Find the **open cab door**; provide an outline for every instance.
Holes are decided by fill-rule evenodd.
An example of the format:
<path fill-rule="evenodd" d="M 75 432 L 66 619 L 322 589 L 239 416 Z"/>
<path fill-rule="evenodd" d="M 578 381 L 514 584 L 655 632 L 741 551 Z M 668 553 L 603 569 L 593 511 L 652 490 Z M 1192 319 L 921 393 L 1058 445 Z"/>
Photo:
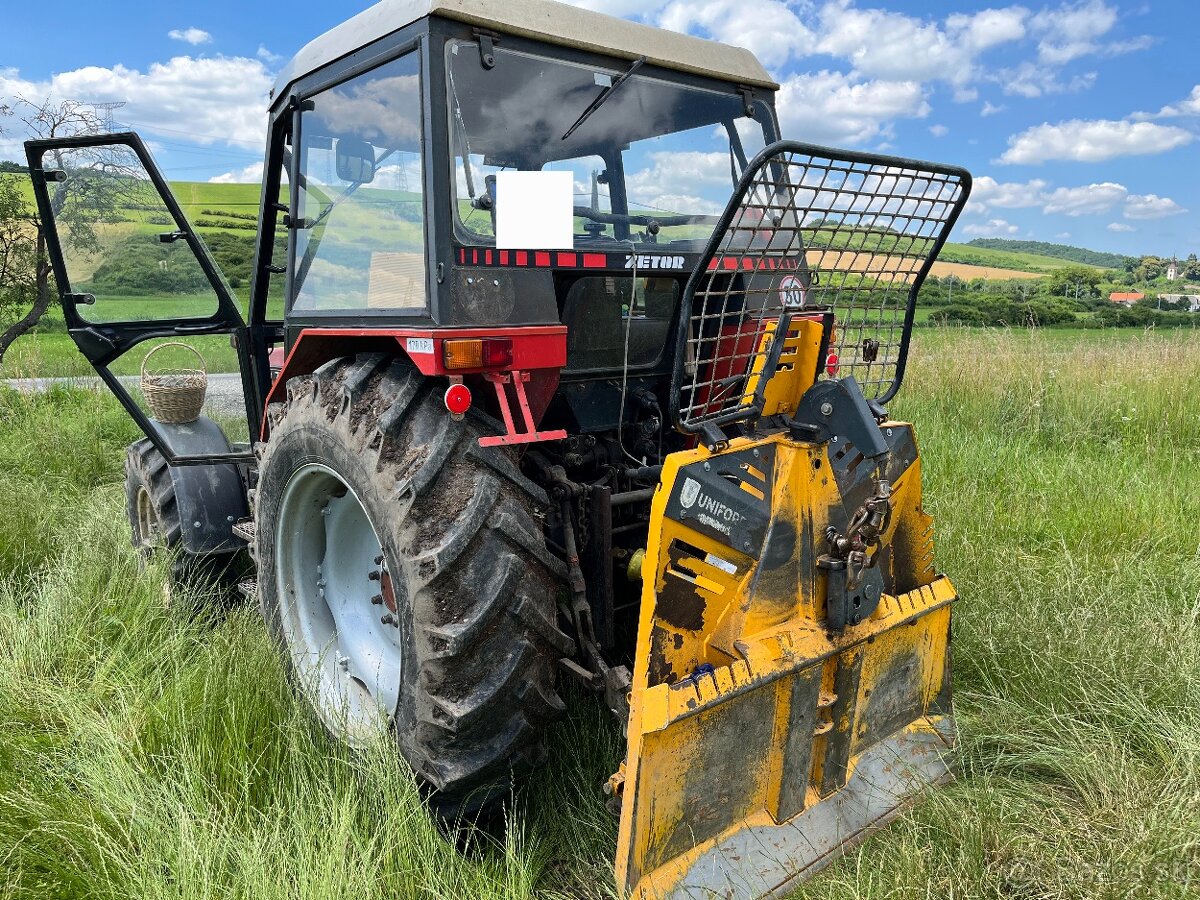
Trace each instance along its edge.
<path fill-rule="evenodd" d="M 245 323 L 230 286 L 137 134 L 129 133 L 30 141 L 25 144 L 31 179 L 68 331 L 84 357 L 172 467 L 250 462 L 250 436 L 256 433 L 259 411 Z M 138 387 L 138 374 L 149 362 L 142 354 L 155 350 L 154 364 L 174 369 L 199 369 L 210 376 L 204 418 L 195 423 L 169 425 L 155 420 Z M 250 217 L 221 208 L 218 199 L 195 197 L 196 213 L 213 216 L 216 227 L 227 228 L 234 243 Z"/>

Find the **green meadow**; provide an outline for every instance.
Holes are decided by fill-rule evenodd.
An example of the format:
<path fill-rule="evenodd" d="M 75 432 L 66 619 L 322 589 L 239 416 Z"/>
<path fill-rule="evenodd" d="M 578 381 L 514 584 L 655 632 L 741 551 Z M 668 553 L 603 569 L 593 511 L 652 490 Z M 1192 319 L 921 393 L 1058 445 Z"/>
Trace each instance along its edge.
<path fill-rule="evenodd" d="M 1195 897 L 1200 890 L 1200 563 L 1193 524 L 1200 516 L 1200 344 L 1190 332 L 950 330 L 918 330 L 909 375 L 892 413 L 915 422 L 923 453 L 927 506 L 937 520 L 937 562 L 959 588 L 954 637 L 956 701 L 961 747 L 955 780 L 795 893 L 797 898 L 981 898 L 1037 900 Z M 0 723 L 0 898 L 296 898 L 609 898 L 616 827 L 598 789 L 622 756 L 619 731 L 591 698 L 573 697 L 570 716 L 552 729 L 550 764 L 507 804 L 504 827 L 447 840 L 423 813 L 412 779 L 389 746 L 355 756 L 332 745 L 288 688 L 255 609 L 196 594 L 163 605 L 164 565 L 140 566 L 129 542 L 120 483 L 123 448 L 138 435 L 108 396 L 63 389 L 31 397 L 0 390 Z"/>

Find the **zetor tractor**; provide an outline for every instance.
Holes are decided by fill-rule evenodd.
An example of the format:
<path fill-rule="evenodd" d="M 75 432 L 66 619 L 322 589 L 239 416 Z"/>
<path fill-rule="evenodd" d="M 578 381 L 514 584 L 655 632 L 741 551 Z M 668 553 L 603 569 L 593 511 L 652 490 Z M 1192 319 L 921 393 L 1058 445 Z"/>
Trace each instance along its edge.
<path fill-rule="evenodd" d="M 604 699 L 627 736 L 627 756 L 603 788 L 620 814 L 617 890 L 634 897 L 766 896 L 815 871 L 948 774 L 955 739 L 950 696 L 950 582 L 935 571 L 914 431 L 884 409 L 902 382 L 917 291 L 969 195 L 970 175 L 957 168 L 781 141 L 774 102 L 777 85 L 749 52 L 542 0 L 386 0 L 307 45 L 284 70 L 274 91 L 247 308 L 243 308 L 192 221 L 227 245 L 237 216 L 187 195 L 178 201 L 134 133 L 29 142 L 28 158 L 66 316 L 74 341 L 145 432 L 125 464 L 135 544 L 171 549 L 178 579 L 244 565 L 241 588 L 256 597 L 300 693 L 335 737 L 357 747 L 390 733 L 441 815 L 473 813 L 545 760 L 544 738 L 571 680 Z M 244 392 L 245 407 L 176 425 L 153 419 L 113 365 L 155 341 L 217 337 Z M 91 215 L 90 244 L 76 229 Z"/>

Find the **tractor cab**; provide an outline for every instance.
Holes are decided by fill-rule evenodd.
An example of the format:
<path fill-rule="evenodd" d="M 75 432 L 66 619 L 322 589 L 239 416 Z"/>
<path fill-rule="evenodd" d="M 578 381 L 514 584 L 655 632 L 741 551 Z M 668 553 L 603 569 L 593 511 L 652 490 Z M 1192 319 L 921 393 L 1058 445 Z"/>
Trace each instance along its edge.
<path fill-rule="evenodd" d="M 749 52 L 550 4 L 389 2 L 351 20 L 307 46 L 280 76 L 274 95 L 268 195 L 274 196 L 273 172 L 290 176 L 288 344 L 304 329 L 353 315 L 373 323 L 404 321 L 448 327 L 567 326 L 565 380 L 629 372 L 670 371 L 669 339 L 684 288 L 751 158 L 779 137 L 773 102 L 777 85 Z M 522 232 L 497 235 L 497 224 L 520 211 L 527 218 L 547 218 L 568 208 L 568 232 L 550 246 Z M 559 173 L 553 198 L 528 194 L 513 173 Z"/>

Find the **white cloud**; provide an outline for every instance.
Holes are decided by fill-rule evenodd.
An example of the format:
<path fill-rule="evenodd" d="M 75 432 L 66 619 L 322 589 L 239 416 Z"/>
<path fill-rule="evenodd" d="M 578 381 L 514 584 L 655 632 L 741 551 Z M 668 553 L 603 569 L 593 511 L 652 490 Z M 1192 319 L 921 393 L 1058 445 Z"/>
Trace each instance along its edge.
<path fill-rule="evenodd" d="M 1060 232 L 1055 235 L 1056 240 L 1066 240 L 1071 238 L 1071 232 Z"/>
<path fill-rule="evenodd" d="M 834 0 L 821 7 L 818 51 L 847 59 L 861 75 L 888 80 L 945 81 L 958 85 L 968 84 L 978 76 L 977 58 L 984 51 L 1000 44 L 1016 41 L 1024 36 L 1024 20 L 1029 12 L 1021 7 L 985 10 L 971 15 L 955 14 L 946 19 L 944 27 L 934 22 L 882 9 L 858 9 L 848 0 Z"/>
<path fill-rule="evenodd" d="M 255 54 L 257 58 L 262 60 L 268 64 L 274 64 L 279 62 L 283 59 L 282 55 L 274 53 L 264 45 L 260 44 Z"/>
<path fill-rule="evenodd" d="M 930 126 L 929 131 L 935 137 L 943 137 L 949 133 L 949 129 L 947 126 L 940 124 L 937 124 Z"/>
<path fill-rule="evenodd" d="M 815 38 L 795 9 L 783 0 L 707 0 L 697 3 L 690 0 L 673 0 L 662 12 L 658 22 L 660 26 L 674 31 L 696 33 L 751 50 L 766 67 L 781 66 L 794 56 L 802 55 L 812 48 Z"/>
<path fill-rule="evenodd" d="M 859 81 L 843 73 L 825 70 L 794 75 L 784 81 L 777 100 L 784 135 L 816 142 L 860 145 L 890 133 L 890 123 L 901 118 L 923 118 L 931 112 L 921 85 L 914 81 Z"/>
<path fill-rule="evenodd" d="M 1008 148 L 998 161 L 1002 163 L 1035 165 L 1052 160 L 1095 162 L 1122 156 L 1158 154 L 1189 144 L 1195 137 L 1184 129 L 1145 122 L 1102 120 L 1070 120 L 1056 124 L 1043 123 L 1009 138 Z"/>
<path fill-rule="evenodd" d="M 988 101 L 985 101 L 980 111 L 981 117 L 987 117 L 998 114 L 1006 109 L 1007 107 L 1003 105 L 995 105 Z"/>
<path fill-rule="evenodd" d="M 182 30 L 175 29 L 168 32 L 168 37 L 172 39 L 184 42 L 195 46 L 212 42 L 212 37 L 210 33 L 195 27 L 190 27 Z"/>
<path fill-rule="evenodd" d="M 1033 16 L 1029 23 L 1031 32 L 1039 37 L 1038 51 L 1040 63 L 1060 66 L 1087 55 L 1115 56 L 1146 49 L 1155 42 L 1149 35 L 1104 42 L 1100 40 L 1111 32 L 1120 18 L 1117 6 L 1111 6 L 1101 0 L 1080 0 L 1080 2 L 1066 4 L 1055 9 L 1046 9 Z"/>
<path fill-rule="evenodd" d="M 119 65 L 110 68 L 93 66 L 57 73 L 46 81 L 24 80 L 16 69 L 0 69 L 0 101 L 18 94 L 31 98 L 49 97 L 59 99 L 86 98 L 90 101 L 127 100 L 121 118 L 142 132 L 184 136 L 197 143 L 232 143 L 259 151 L 265 142 L 267 96 L 273 80 L 261 60 L 242 58 L 195 58 L 180 55 L 164 63 L 152 63 L 145 72 Z"/>
<path fill-rule="evenodd" d="M 1066 80 L 1061 79 L 1056 68 L 1039 63 L 1026 61 L 1014 67 L 998 70 L 990 79 L 1001 85 L 1003 92 L 1011 96 L 1020 96 L 1029 99 L 1036 98 L 1046 95 L 1077 93 L 1091 88 L 1095 83 L 1097 76 L 1095 72 L 1077 74 Z"/>
<path fill-rule="evenodd" d="M 1009 236 L 1018 234 L 1020 230 L 1019 226 L 1011 224 L 1005 220 L 997 218 L 989 220 L 984 224 L 977 223 L 966 225 L 964 229 L 965 233 L 977 236 Z"/>
<path fill-rule="evenodd" d="M 1018 5 L 1001 9 L 985 9 L 973 15 L 955 14 L 946 19 L 947 30 L 969 46 L 977 50 L 985 49 L 1001 44 L 1019 40 L 1025 36 L 1028 10 Z"/>
<path fill-rule="evenodd" d="M 1200 85 L 1196 85 L 1187 98 L 1180 102 L 1162 107 L 1158 113 L 1137 113 L 1132 118 L 1140 120 L 1155 118 L 1187 117 L 1200 116 Z"/>
<path fill-rule="evenodd" d="M 1030 24 L 1033 31 L 1042 37 L 1038 48 L 1041 61 L 1057 64 L 1065 63 L 1096 50 L 1095 41 L 1109 32 L 1116 23 L 1118 11 L 1100 0 L 1084 0 L 1078 3 L 1041 11 L 1033 17 Z"/>
<path fill-rule="evenodd" d="M 231 171 L 209 179 L 209 183 L 220 184 L 243 183 L 250 183 L 257 184 L 261 183 L 264 169 L 264 165 L 261 161 L 249 165 L 239 170 Z"/>
<path fill-rule="evenodd" d="M 1151 194 L 1140 195 L 1130 194 L 1126 186 L 1112 181 L 1050 190 L 1046 181 L 1035 179 L 1025 182 L 999 182 L 989 176 L 981 176 L 975 179 L 968 211 L 971 215 L 985 216 L 998 209 L 1040 208 L 1046 215 L 1062 215 L 1074 218 L 1104 214 L 1119 206 L 1123 208 L 1123 218 L 1145 220 L 1184 214 L 1188 211 L 1170 198 Z"/>
<path fill-rule="evenodd" d="M 1048 214 L 1060 214 L 1072 217 L 1096 215 L 1106 212 L 1118 204 L 1124 202 L 1128 194 L 1127 188 L 1119 183 L 1105 182 L 1076 187 L 1063 187 L 1055 190 L 1046 196 L 1043 211 Z"/>
<path fill-rule="evenodd" d="M 1044 202 L 1047 182 L 1036 178 L 1025 183 L 1012 182 L 999 182 L 990 176 L 980 176 L 974 180 L 969 206 L 972 212 L 983 214 L 992 209 L 1017 209 L 1041 206 Z"/>
<path fill-rule="evenodd" d="M 1137 231 L 1133 226 L 1118 222 L 1114 222 L 1107 225 L 1107 230 L 1117 233 L 1129 233 Z"/>
<path fill-rule="evenodd" d="M 650 154 L 650 166 L 627 176 L 627 188 L 631 204 L 663 210 L 719 214 L 725 205 L 696 196 L 697 189 L 709 187 L 719 188 L 719 192 L 727 196 L 733 187 L 728 153 L 678 152 L 663 151 Z"/>
<path fill-rule="evenodd" d="M 1189 211 L 1172 199 L 1152 194 L 1144 195 L 1131 195 L 1127 197 L 1123 216 L 1128 219 L 1142 220 L 1157 219 L 1184 214 Z"/>

